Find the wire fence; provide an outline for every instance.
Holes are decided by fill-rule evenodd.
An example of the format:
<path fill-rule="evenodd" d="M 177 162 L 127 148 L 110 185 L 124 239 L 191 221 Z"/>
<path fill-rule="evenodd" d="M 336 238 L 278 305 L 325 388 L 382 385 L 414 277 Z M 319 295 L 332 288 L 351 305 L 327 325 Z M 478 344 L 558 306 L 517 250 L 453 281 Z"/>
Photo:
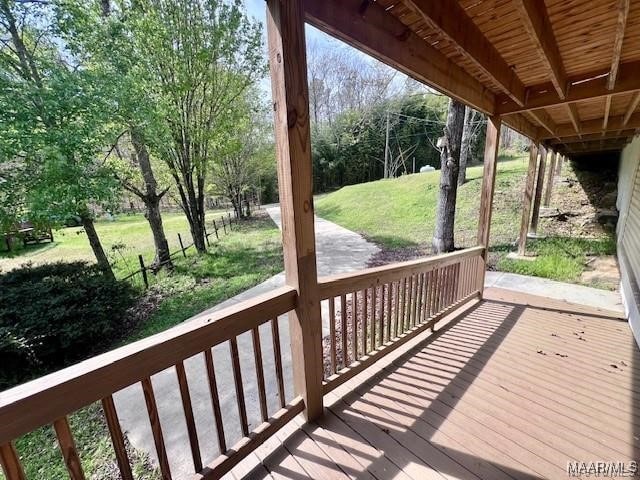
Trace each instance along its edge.
<path fill-rule="evenodd" d="M 169 260 L 163 262 L 146 264 L 142 254 L 138 254 L 139 268 L 120 279 L 135 283 L 138 277 L 142 280 L 142 284 L 146 290 L 150 285 L 150 278 L 149 274 L 156 275 L 159 270 L 165 265 L 171 262 L 174 257 L 181 255 L 186 258 L 188 250 L 195 246 L 195 242 L 185 244 L 181 234 L 177 234 L 179 249 L 169 253 Z M 234 229 L 234 223 L 237 230 L 239 223 L 239 219 L 236 213 L 232 216 L 230 212 L 227 212 L 226 216 L 222 214 L 218 222 L 214 219 L 210 222 L 213 229 L 210 233 L 207 229 L 206 221 L 204 236 L 207 247 L 211 246 L 211 241 L 210 237 L 214 237 L 217 242 L 221 237 L 231 234 Z"/>

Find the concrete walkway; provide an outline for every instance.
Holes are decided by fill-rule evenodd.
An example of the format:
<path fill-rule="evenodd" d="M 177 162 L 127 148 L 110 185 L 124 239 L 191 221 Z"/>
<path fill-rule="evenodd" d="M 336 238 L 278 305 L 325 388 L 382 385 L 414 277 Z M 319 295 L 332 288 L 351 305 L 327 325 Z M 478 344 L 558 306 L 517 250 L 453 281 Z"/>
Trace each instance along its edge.
<path fill-rule="evenodd" d="M 171 368 L 153 376 L 152 381 L 170 464 L 174 479 L 188 478 L 193 469 L 188 436 L 175 369 Z M 359 235 L 333 223 L 316 217 L 315 221 L 318 271 L 319 276 L 358 270 L 365 268 L 369 259 L 380 249 Z M 203 462 L 208 463 L 218 456 L 218 447 L 204 357 L 200 354 L 186 360 L 185 365 Z M 158 461 L 141 387 L 137 383 L 114 395 L 121 424 L 133 445 Z M 241 434 L 228 344 L 222 344 L 213 349 L 214 363 L 228 448 L 241 438 Z M 239 350 L 247 412 L 250 430 L 260 423 L 260 415 L 252 341 L 248 332 L 238 337 Z M 269 412 L 275 412 L 279 407 L 270 324 L 260 326 L 261 343 Z M 285 277 L 283 272 L 250 289 L 199 314 L 188 321 L 198 318 L 264 293 L 284 285 Z M 287 399 L 292 399 L 292 379 L 288 317 L 284 315 L 279 318 L 281 347 Z M 267 212 L 281 229 L 279 205 L 265 206 Z M 323 312 L 323 330 L 328 334 L 328 312 Z"/>
<path fill-rule="evenodd" d="M 624 314 L 622 299 L 619 292 L 615 292 L 555 281 L 541 278 L 502 272 L 486 272 L 485 287 L 496 287 L 564 301 L 607 310 L 613 312 Z"/>

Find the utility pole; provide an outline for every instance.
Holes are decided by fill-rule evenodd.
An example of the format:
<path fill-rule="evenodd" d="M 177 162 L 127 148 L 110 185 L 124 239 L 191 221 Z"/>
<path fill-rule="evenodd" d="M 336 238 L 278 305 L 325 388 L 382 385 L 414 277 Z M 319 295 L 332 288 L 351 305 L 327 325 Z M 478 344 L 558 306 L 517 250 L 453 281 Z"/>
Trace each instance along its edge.
<path fill-rule="evenodd" d="M 389 146 L 390 124 L 390 116 L 389 111 L 387 111 L 386 122 L 385 150 L 384 163 L 384 178 L 390 178 L 391 176 L 389 170 Z"/>

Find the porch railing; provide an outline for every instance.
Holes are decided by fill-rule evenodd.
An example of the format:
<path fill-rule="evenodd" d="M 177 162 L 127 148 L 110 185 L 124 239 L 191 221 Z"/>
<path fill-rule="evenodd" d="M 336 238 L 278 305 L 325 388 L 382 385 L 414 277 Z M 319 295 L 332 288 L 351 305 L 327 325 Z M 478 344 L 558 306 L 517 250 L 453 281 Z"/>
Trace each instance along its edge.
<path fill-rule="evenodd" d="M 283 355 L 278 317 L 296 308 L 297 292 L 288 286 L 202 318 L 190 321 L 166 331 L 9 390 L 0 394 L 0 462 L 8 480 L 26 479 L 14 442 L 17 438 L 45 425 L 53 426 L 70 479 L 84 479 L 80 458 L 68 420 L 70 414 L 95 402 L 101 402 L 122 479 L 133 478 L 114 397 L 122 389 L 138 383 L 142 388 L 160 471 L 166 480 L 172 477 L 165 439 L 151 377 L 165 370 L 174 370 L 183 410 L 196 479 L 219 478 L 305 408 L 302 396 L 285 401 L 285 386 L 289 392 L 292 388 L 283 372 Z M 432 326 L 446 314 L 477 295 L 481 289 L 483 248 L 476 247 L 454 253 L 336 276 L 319 279 L 320 298 L 329 312 L 329 352 L 325 357 L 325 381 L 323 391 L 327 393 L 420 332 Z M 197 381 L 208 384 L 219 455 L 205 466 L 200 452 L 212 448 L 199 440 L 188 383 Z M 252 350 L 255 377 L 261 422 L 255 429 L 249 430 L 244 392 L 248 379 L 241 365 L 238 339 L 241 335 L 251 342 L 240 345 Z M 270 331 L 273 355 L 278 405 L 267 401 L 263 347 L 267 338 L 260 334 L 261 327 Z M 216 356 L 226 343 L 232 385 L 220 385 L 215 373 L 213 347 L 218 346 Z M 241 428 L 241 438 L 233 444 L 225 433 L 229 415 L 235 415 Z M 221 410 L 220 390 L 226 392 L 233 388 L 237 405 L 232 412 Z M 204 361 L 200 379 L 186 374 L 185 362 Z"/>
<path fill-rule="evenodd" d="M 480 269 L 485 269 L 482 259 L 483 247 L 475 247 L 452 253 L 319 279 L 320 297 L 328 314 L 329 321 L 328 351 L 323 360 L 324 372 L 324 394 L 329 392 L 422 331 L 431 327 L 448 313 L 478 295 L 481 289 Z"/>

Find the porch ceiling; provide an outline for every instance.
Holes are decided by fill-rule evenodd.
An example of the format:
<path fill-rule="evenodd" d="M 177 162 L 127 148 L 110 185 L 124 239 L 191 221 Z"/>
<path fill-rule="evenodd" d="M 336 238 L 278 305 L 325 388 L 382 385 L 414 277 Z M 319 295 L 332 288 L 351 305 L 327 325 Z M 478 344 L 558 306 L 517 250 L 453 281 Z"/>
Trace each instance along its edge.
<path fill-rule="evenodd" d="M 630 138 L 640 129 L 640 113 L 636 113 L 640 98 L 640 3 L 627 0 L 547 0 L 543 2 L 526 0 L 303 0 L 306 18 L 308 22 L 427 84 L 488 114 L 502 114 L 504 123 L 536 141 L 556 140 L 562 146 L 562 138 L 600 133 L 605 136 L 619 132 L 619 136 Z M 601 142 L 584 144 L 601 149 Z"/>

